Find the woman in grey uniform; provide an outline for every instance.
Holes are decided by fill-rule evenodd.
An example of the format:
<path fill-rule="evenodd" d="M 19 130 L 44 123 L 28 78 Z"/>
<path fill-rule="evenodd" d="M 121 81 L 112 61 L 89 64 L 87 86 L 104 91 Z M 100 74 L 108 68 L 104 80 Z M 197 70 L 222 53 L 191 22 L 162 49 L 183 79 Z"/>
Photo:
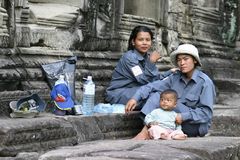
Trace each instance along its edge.
<path fill-rule="evenodd" d="M 159 71 L 155 64 L 160 57 L 160 54 L 156 52 L 150 53 L 148 52 L 152 45 L 153 35 L 152 31 L 148 27 L 142 26 L 136 26 L 132 31 L 130 37 L 128 41 L 128 51 L 122 56 L 114 70 L 112 75 L 112 79 L 109 86 L 106 91 L 106 101 L 112 104 L 126 104 L 129 99 L 133 96 L 140 87 L 148 83 L 156 80 L 160 80 L 166 77 L 176 70 L 174 69 L 170 70 L 161 75 Z M 138 107 L 141 107 L 143 103 L 139 101 Z"/>
<path fill-rule="evenodd" d="M 179 71 L 169 76 L 163 80 L 159 81 L 155 81 L 146 85 L 142 86 L 133 96 L 128 102 L 125 107 L 126 112 L 130 112 L 137 106 L 137 102 L 143 99 L 147 99 L 146 104 L 142 107 L 141 112 L 146 115 L 156 108 L 158 107 L 161 92 L 167 89 L 172 89 L 178 92 L 178 96 L 177 105 L 174 111 L 178 112 L 176 119 L 176 123 L 182 125 L 182 131 L 190 137 L 203 136 L 207 134 L 209 129 L 211 125 L 213 113 L 213 106 L 215 102 L 216 96 L 215 88 L 214 84 L 210 78 L 203 72 L 199 69 L 202 65 L 199 57 L 198 50 L 194 45 L 190 44 L 183 44 L 178 46 L 177 50 L 170 54 L 171 61 L 174 65 L 179 67 Z M 147 126 L 145 126 L 141 132 L 134 139 L 148 139 L 149 137 L 147 130 Z"/>

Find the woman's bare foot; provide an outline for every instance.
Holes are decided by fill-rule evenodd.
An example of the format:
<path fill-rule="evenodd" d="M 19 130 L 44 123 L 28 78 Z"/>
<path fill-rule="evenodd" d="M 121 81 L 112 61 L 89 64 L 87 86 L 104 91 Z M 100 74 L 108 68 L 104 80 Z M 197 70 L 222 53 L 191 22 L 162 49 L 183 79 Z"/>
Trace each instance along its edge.
<path fill-rule="evenodd" d="M 148 129 L 147 126 L 143 126 L 145 127 L 141 130 L 141 132 L 136 135 L 133 139 L 134 140 L 146 140 L 150 139 L 150 137 L 148 133 Z"/>
<path fill-rule="evenodd" d="M 176 140 L 184 140 L 188 137 L 187 136 L 186 134 L 177 134 L 171 137 L 173 138 L 171 139 Z"/>

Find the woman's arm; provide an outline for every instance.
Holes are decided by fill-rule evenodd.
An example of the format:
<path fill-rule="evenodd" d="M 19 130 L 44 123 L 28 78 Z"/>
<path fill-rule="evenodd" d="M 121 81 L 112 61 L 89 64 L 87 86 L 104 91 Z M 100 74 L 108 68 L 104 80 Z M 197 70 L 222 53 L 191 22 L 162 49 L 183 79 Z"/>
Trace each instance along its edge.
<path fill-rule="evenodd" d="M 196 105 L 198 106 L 187 106 L 184 104 L 180 102 L 177 105 L 176 111 L 180 113 L 179 122 L 181 118 L 183 122 L 184 121 L 190 120 L 192 124 L 193 123 L 205 123 L 210 122 L 208 121 L 212 119 L 213 110 L 213 106 L 215 99 L 216 94 L 215 93 L 215 89 L 213 85 L 212 84 L 208 84 L 204 86 L 203 87 L 202 92 L 201 92 L 198 104 Z"/>
<path fill-rule="evenodd" d="M 169 84 L 171 80 L 170 81 L 170 77 L 167 78 L 163 80 L 158 80 L 143 86 L 139 88 L 132 98 L 128 101 L 125 107 L 125 112 L 127 112 L 131 111 L 137 106 L 137 102 L 139 102 L 141 100 L 148 98 L 151 93 L 159 91 L 160 92 L 164 90 L 169 88 Z"/>
<path fill-rule="evenodd" d="M 139 100 L 145 99 L 149 97 L 150 93 L 155 92 L 160 92 L 166 89 L 170 88 L 171 78 L 169 77 L 165 78 L 167 79 L 162 80 L 158 80 L 143 86 L 139 88 L 132 98 L 136 100 L 137 101 L 141 101 Z"/>

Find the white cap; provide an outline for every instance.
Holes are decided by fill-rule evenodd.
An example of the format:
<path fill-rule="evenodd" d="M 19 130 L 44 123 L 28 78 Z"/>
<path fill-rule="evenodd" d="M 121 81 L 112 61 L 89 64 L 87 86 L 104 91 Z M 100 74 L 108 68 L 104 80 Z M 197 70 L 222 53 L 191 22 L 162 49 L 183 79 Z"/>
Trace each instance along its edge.
<path fill-rule="evenodd" d="M 178 66 L 177 64 L 176 57 L 177 59 L 177 55 L 182 54 L 187 54 L 193 56 L 198 63 L 197 65 L 202 66 L 201 62 L 199 57 L 198 50 L 194 45 L 190 44 L 181 44 L 183 45 L 179 45 L 177 49 L 178 50 L 173 51 L 170 55 L 171 60 L 174 65 L 177 66 Z"/>

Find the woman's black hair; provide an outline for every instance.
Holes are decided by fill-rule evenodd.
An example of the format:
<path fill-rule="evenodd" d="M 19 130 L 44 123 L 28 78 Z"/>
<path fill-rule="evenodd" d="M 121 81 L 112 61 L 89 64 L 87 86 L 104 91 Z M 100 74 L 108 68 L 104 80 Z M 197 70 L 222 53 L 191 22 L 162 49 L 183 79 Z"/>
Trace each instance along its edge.
<path fill-rule="evenodd" d="M 152 32 L 148 27 L 144 26 L 136 26 L 132 31 L 129 38 L 128 43 L 128 50 L 134 50 L 135 47 L 134 46 L 132 43 L 132 40 L 135 40 L 137 36 L 138 33 L 141 32 L 148 32 L 150 34 L 151 38 L 152 41 L 153 39 L 153 34 Z"/>

